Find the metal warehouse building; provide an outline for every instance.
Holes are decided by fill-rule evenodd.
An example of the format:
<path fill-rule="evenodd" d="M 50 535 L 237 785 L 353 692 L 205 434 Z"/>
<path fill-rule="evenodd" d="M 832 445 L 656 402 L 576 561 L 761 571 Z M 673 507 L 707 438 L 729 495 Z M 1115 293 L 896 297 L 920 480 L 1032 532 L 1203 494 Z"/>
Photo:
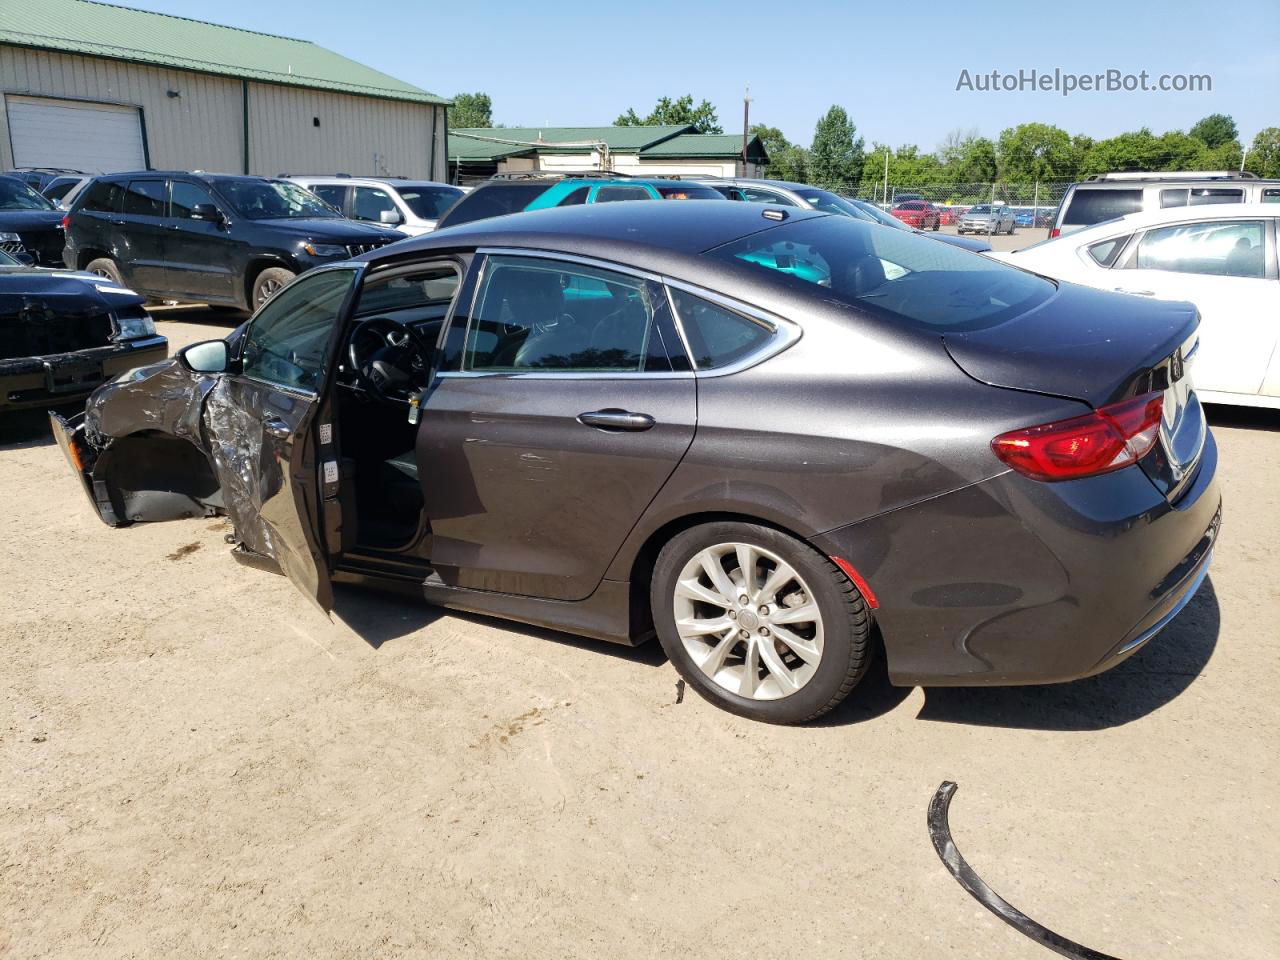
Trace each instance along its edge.
<path fill-rule="evenodd" d="M 446 175 L 446 100 L 308 42 L 84 0 L 3 0 L 0 9 L 0 167 L 61 167 L 92 173 L 139 169 L 200 169 L 230 173 L 333 172 L 443 179 Z"/>

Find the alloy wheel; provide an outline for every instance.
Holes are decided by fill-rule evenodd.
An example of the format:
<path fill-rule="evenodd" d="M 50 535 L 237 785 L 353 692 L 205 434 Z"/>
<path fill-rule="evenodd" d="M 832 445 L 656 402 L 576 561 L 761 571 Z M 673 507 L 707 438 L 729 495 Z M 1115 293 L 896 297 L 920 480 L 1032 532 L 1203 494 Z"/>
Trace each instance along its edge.
<path fill-rule="evenodd" d="M 813 678 L 821 661 L 823 649 L 823 621 L 814 593 L 795 569 L 770 550 L 751 544 L 737 542 L 713 545 L 696 553 L 681 570 L 674 591 L 675 627 L 687 653 L 703 673 L 723 689 L 748 699 L 775 700 L 794 694 Z"/>
<path fill-rule="evenodd" d="M 257 285 L 257 295 L 255 307 L 260 307 L 285 285 L 284 283 L 274 278 L 266 278 Z"/>

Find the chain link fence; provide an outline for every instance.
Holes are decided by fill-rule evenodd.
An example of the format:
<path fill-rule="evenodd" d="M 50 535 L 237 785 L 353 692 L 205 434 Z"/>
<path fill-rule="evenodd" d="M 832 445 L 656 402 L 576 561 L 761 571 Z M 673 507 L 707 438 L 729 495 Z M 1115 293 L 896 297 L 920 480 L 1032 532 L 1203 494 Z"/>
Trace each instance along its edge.
<path fill-rule="evenodd" d="M 1071 181 L 1019 183 L 991 182 L 969 183 L 944 183 L 900 185 L 890 181 L 840 185 L 834 186 L 833 191 L 875 204 L 888 211 L 905 202 L 922 200 L 942 209 L 944 225 L 972 206 L 980 204 L 1002 203 L 1012 208 L 1019 226 L 1050 226 Z"/>

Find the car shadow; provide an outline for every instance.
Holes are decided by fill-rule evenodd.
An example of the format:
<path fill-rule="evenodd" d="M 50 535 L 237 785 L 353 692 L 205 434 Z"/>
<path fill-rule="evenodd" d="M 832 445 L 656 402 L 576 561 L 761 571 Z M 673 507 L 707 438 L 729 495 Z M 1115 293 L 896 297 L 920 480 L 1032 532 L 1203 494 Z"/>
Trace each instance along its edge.
<path fill-rule="evenodd" d="M 1214 404 L 1207 404 L 1203 407 L 1211 427 L 1218 427 L 1280 431 L 1280 409 L 1234 406 Z"/>
<path fill-rule="evenodd" d="M 633 647 L 574 635 L 500 618 L 447 609 L 410 596 L 347 584 L 334 584 L 334 614 L 375 650 L 390 641 L 402 638 L 446 617 L 468 623 L 490 625 L 514 633 L 579 649 L 590 654 L 605 654 L 656 668 L 668 661 L 656 640 Z"/>
<path fill-rule="evenodd" d="M 1218 640 L 1221 614 L 1211 578 L 1207 578 L 1199 593 L 1173 621 L 1133 656 L 1105 673 L 1069 683 L 1037 686 L 928 688 L 917 719 L 970 725 L 1060 731 L 1097 731 L 1133 722 L 1171 702 L 1192 684 L 1210 660 Z"/>

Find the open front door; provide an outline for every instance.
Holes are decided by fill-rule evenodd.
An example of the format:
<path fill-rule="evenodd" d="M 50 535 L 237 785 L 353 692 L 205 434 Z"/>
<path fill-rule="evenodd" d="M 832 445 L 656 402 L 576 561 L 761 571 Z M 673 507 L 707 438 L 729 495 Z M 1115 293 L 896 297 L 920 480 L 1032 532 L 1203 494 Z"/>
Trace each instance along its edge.
<path fill-rule="evenodd" d="M 332 430 L 325 427 L 327 387 L 347 311 L 363 268 L 360 264 L 317 270 L 291 283 L 258 311 L 244 334 L 238 368 L 220 381 L 207 400 L 206 416 L 215 468 L 222 486 L 226 508 L 244 550 L 273 559 L 296 586 L 326 612 L 332 607 L 329 554 L 322 532 L 323 490 L 336 487 L 337 464 L 332 451 Z"/>

